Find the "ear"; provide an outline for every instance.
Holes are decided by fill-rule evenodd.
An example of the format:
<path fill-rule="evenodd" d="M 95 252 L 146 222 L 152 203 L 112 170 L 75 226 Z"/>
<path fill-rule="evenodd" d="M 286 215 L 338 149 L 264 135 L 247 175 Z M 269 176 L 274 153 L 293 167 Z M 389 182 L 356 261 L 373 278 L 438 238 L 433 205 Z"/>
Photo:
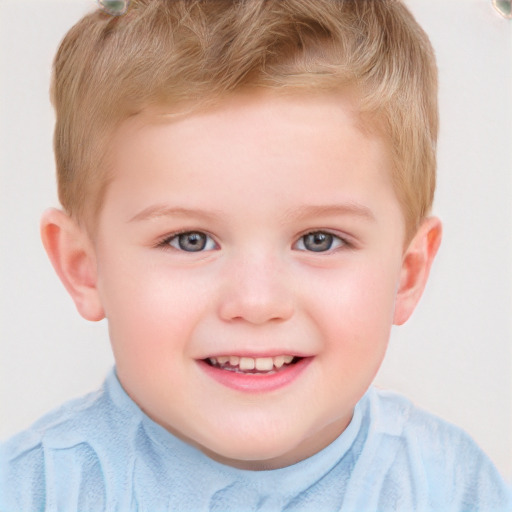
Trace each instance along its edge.
<path fill-rule="evenodd" d="M 432 263 L 440 245 L 442 236 L 442 225 L 438 218 L 432 217 L 426 219 L 419 228 L 404 254 L 395 305 L 394 319 L 393 322 L 396 325 L 401 325 L 406 322 L 414 310 L 421 296 L 426 285 Z"/>
<path fill-rule="evenodd" d="M 71 296 L 81 316 L 88 320 L 99 321 L 105 317 L 96 285 L 97 276 L 96 269 L 95 252 L 89 236 L 74 220 L 61 210 L 49 209 L 43 213 L 40 226 L 42 242 L 53 266 L 60 279 Z"/>

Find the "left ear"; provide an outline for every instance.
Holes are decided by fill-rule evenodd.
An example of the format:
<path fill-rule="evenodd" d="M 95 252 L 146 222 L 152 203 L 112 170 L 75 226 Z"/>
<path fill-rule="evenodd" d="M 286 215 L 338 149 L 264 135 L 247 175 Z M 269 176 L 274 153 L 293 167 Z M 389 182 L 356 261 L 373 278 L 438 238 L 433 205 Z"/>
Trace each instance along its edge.
<path fill-rule="evenodd" d="M 421 296 L 426 285 L 432 263 L 440 245 L 442 236 L 442 226 L 440 220 L 435 217 L 431 217 L 424 220 L 404 253 L 399 284 L 396 299 L 393 324 L 397 325 L 401 325 L 406 322 L 414 310 Z"/>

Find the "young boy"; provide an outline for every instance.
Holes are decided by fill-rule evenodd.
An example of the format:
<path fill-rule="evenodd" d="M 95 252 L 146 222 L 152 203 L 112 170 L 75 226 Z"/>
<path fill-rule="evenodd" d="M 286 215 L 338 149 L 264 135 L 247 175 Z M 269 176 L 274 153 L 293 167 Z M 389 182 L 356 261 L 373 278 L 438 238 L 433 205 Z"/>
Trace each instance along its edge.
<path fill-rule="evenodd" d="M 418 302 L 441 239 L 441 223 L 429 214 L 434 193 L 437 126 L 436 68 L 428 39 L 402 4 L 394 0 L 202 0 L 138 0 L 119 16 L 100 10 L 85 17 L 66 35 L 55 60 L 52 96 L 57 115 L 55 146 L 62 210 L 48 210 L 42 217 L 42 238 L 51 261 L 83 318 L 94 321 L 107 317 L 116 366 L 101 390 L 62 407 L 1 446 L 0 511 L 59 510 L 177 510 L 510 511 L 512 503 L 508 490 L 490 461 L 462 431 L 413 407 L 405 398 L 372 389 L 370 385 L 384 357 L 391 325 L 405 323 Z"/>

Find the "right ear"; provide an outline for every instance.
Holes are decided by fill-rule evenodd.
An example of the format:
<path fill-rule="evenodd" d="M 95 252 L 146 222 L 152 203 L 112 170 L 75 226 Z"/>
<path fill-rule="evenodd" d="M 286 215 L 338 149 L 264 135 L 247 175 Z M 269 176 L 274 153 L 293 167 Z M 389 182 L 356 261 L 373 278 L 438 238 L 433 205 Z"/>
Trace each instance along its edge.
<path fill-rule="evenodd" d="M 90 321 L 99 321 L 105 317 L 104 312 L 97 289 L 97 276 L 95 252 L 89 236 L 78 224 L 63 211 L 51 208 L 45 211 L 42 216 L 40 227 L 42 241 L 49 258 L 55 270 L 66 289 L 71 296 L 81 316 Z"/>

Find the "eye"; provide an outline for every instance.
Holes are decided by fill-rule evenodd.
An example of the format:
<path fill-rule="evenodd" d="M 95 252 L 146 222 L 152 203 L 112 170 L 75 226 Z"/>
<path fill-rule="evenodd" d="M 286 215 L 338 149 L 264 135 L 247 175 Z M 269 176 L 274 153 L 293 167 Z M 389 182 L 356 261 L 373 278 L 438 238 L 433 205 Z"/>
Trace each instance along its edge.
<path fill-rule="evenodd" d="M 177 234 L 170 237 L 165 240 L 162 245 L 169 245 L 174 248 L 182 251 L 191 252 L 198 252 L 208 250 L 213 250 L 217 247 L 215 241 L 209 236 L 202 232 L 196 231 L 190 231 Z"/>
<path fill-rule="evenodd" d="M 322 231 L 314 231 L 316 232 L 311 232 L 304 235 L 299 239 L 295 247 L 297 250 L 317 252 L 324 252 L 341 247 L 348 244 L 343 239 L 333 234 Z"/>

